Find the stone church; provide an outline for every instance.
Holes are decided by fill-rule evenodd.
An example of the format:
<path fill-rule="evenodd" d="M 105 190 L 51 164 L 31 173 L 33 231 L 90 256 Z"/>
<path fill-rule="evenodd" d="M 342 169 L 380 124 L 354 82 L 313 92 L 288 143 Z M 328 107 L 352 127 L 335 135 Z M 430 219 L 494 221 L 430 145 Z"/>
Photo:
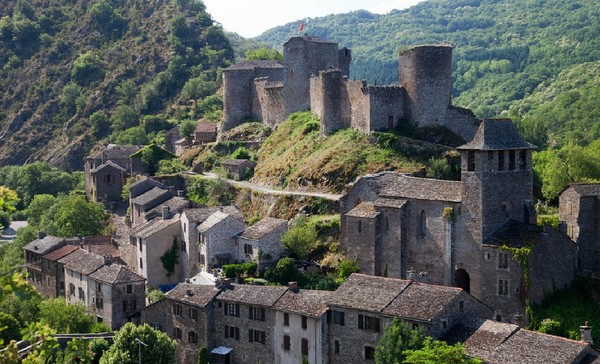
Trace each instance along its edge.
<path fill-rule="evenodd" d="M 525 301 L 541 302 L 545 293 L 571 285 L 577 266 L 578 246 L 565 235 L 549 226 L 537 226 L 533 199 L 532 145 L 523 140 L 514 124 L 509 120 L 482 120 L 473 140 L 457 148 L 461 156 L 461 181 L 451 181 L 419 178 L 392 172 L 385 172 L 361 177 L 348 187 L 340 202 L 342 236 L 340 245 L 350 259 L 357 258 L 362 273 L 374 275 L 413 279 L 428 283 L 461 287 L 486 304 L 496 310 L 497 320 L 515 322 L 523 317 Z"/>

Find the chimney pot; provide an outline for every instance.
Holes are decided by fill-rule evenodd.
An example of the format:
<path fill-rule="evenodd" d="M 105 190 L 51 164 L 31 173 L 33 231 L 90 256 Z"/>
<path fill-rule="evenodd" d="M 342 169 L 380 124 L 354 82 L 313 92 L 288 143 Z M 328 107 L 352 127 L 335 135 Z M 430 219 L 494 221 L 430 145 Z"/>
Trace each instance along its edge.
<path fill-rule="evenodd" d="M 182 190 L 177 190 L 177 196 L 180 197 L 184 197 L 184 191 Z"/>
<path fill-rule="evenodd" d="M 38 239 L 42 239 L 46 237 L 46 233 L 42 231 L 38 231 Z"/>
<path fill-rule="evenodd" d="M 582 326 L 580 326 L 581 337 L 581 341 L 582 341 L 591 345 L 593 345 L 592 330 L 592 329 L 589 325 L 588 321 L 585 321 L 585 324 Z"/>
<path fill-rule="evenodd" d="M 167 220 L 169 217 L 169 206 L 162 206 L 162 218 L 163 220 Z"/>
<path fill-rule="evenodd" d="M 189 297 L 193 296 L 193 294 L 192 290 L 188 289 L 186 292 L 186 296 L 190 296 Z"/>
<path fill-rule="evenodd" d="M 288 289 L 294 292 L 298 292 L 298 286 L 297 282 L 293 281 L 288 283 Z"/>

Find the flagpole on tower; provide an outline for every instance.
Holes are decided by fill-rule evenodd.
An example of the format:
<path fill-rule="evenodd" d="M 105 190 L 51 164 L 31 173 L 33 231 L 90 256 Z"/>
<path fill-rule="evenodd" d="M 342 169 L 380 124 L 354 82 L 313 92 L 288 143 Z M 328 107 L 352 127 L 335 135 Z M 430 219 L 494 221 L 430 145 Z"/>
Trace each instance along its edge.
<path fill-rule="evenodd" d="M 302 21 L 299 28 L 299 32 L 301 33 L 303 31 L 304 27 L 304 20 L 302 20 Z"/>

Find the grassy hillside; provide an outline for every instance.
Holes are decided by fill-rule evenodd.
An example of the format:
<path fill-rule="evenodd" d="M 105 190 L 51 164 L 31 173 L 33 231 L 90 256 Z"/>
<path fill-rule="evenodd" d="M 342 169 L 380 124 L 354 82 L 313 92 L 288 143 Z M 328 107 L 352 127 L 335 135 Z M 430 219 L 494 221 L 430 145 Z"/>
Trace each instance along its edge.
<path fill-rule="evenodd" d="M 233 59 L 233 51 L 221 28 L 216 26 L 202 3 L 191 0 L 161 1 L 121 0 L 80 1 L 0 0 L 0 164 L 17 164 L 37 160 L 47 161 L 67 169 L 81 169 L 84 158 L 95 145 L 109 142 L 130 143 L 146 143 L 185 118 L 218 118 L 222 101 L 215 93 L 221 67 L 229 65 Z"/>
<path fill-rule="evenodd" d="M 319 190 L 333 192 L 341 192 L 346 184 L 365 174 L 388 170 L 424 174 L 425 164 L 431 157 L 440 157 L 450 148 L 434 144 L 385 133 L 374 133 L 368 136 L 351 129 L 341 130 L 327 138 L 319 135 L 319 119 L 309 112 L 295 113 L 275 130 L 265 141 L 258 153 L 258 161 L 254 174 L 254 180 L 271 186 L 288 187 L 292 189 Z"/>
<path fill-rule="evenodd" d="M 498 115 L 515 101 L 533 93 L 537 86 L 575 65 L 600 60 L 600 3 L 595 0 L 581 0 L 565 2 L 560 0 L 428 0 L 405 10 L 397 10 L 383 16 L 361 11 L 310 19 L 305 24 L 305 33 L 333 40 L 354 50 L 351 77 L 380 84 L 397 83 L 397 60 L 399 51 L 408 46 L 420 44 L 445 43 L 454 45 L 454 103 L 472 109 L 478 116 L 487 117 Z M 290 36 L 298 35 L 299 21 L 271 29 L 255 39 L 279 48 Z"/>

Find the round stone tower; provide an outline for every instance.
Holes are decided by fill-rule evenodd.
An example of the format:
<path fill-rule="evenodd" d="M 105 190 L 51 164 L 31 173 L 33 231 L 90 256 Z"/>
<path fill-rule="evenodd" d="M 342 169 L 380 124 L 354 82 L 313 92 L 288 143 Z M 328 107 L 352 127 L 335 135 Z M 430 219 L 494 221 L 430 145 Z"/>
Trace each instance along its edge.
<path fill-rule="evenodd" d="M 399 56 L 399 73 L 400 83 L 405 89 L 407 93 L 406 108 L 407 116 L 417 127 L 443 125 L 447 108 L 451 105 L 452 79 L 452 47 L 447 45 L 427 45 L 409 48 L 401 52 Z"/>

